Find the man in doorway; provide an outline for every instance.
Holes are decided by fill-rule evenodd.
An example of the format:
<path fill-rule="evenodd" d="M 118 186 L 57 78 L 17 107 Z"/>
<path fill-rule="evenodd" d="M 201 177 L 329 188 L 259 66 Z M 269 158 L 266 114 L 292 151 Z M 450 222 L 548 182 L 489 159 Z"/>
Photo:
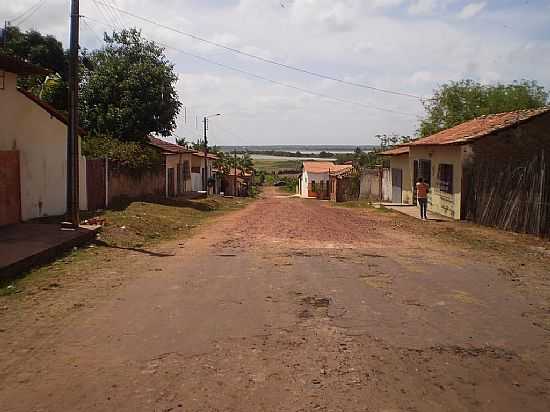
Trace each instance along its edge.
<path fill-rule="evenodd" d="M 416 190 L 417 198 L 420 209 L 420 216 L 422 220 L 427 220 L 427 196 L 429 191 L 429 187 L 427 183 L 425 183 L 423 178 L 419 178 L 416 184 Z"/>

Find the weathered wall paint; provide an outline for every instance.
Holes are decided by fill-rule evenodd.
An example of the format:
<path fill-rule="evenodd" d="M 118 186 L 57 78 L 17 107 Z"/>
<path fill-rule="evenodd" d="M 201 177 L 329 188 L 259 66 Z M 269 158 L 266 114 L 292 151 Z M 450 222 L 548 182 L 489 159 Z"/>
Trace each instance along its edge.
<path fill-rule="evenodd" d="M 66 212 L 66 154 L 67 126 L 17 90 L 16 85 L 16 75 L 12 73 L 6 73 L 5 88 L 0 90 L 0 150 L 18 150 L 20 154 L 21 208 L 21 219 L 26 220 L 43 216 L 62 215 Z M 86 171 L 85 158 L 80 156 L 80 208 L 85 210 L 87 206 L 86 189 Z"/>

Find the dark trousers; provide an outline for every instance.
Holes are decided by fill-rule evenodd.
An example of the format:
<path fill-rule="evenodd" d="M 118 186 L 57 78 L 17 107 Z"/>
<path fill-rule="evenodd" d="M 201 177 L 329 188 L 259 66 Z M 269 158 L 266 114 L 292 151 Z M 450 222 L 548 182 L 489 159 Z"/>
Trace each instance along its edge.
<path fill-rule="evenodd" d="M 420 217 L 423 218 L 427 219 L 427 198 L 417 198 L 420 209 Z"/>

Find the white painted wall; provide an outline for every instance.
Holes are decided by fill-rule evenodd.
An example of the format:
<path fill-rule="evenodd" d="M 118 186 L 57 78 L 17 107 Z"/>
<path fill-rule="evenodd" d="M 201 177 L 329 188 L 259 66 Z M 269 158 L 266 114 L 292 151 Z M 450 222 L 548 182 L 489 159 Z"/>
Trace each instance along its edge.
<path fill-rule="evenodd" d="M 301 188 L 301 197 L 309 197 L 309 193 L 308 186 L 311 182 L 315 181 L 317 185 L 322 181 L 329 182 L 329 173 L 314 173 L 308 172 L 304 170 L 302 175 Z"/>
<path fill-rule="evenodd" d="M 16 75 L 12 73 L 6 73 L 5 88 L 0 90 L 0 150 L 18 150 L 20 154 L 21 210 L 22 219 L 26 220 L 44 216 L 61 215 L 66 212 L 66 152 L 67 126 L 57 119 L 53 117 L 45 110 L 16 89 Z M 85 210 L 87 206 L 86 189 L 86 171 L 85 158 L 81 156 L 80 161 L 80 208 Z"/>

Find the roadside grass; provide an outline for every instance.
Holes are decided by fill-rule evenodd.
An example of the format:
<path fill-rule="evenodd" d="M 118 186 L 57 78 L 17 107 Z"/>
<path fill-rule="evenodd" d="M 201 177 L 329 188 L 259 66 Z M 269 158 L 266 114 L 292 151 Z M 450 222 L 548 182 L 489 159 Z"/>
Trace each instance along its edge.
<path fill-rule="evenodd" d="M 47 290 L 59 288 L 62 284 L 99 271 L 120 266 L 129 251 L 158 255 L 152 249 L 160 242 L 172 239 L 184 239 L 190 237 L 194 229 L 205 223 L 213 217 L 244 207 L 253 200 L 249 198 L 227 198 L 213 196 L 206 199 L 164 201 L 121 201 L 111 209 L 96 213 L 83 213 L 82 219 L 96 217 L 105 221 L 96 241 L 89 245 L 74 249 L 49 264 L 34 269 L 15 279 L 2 280 L 0 284 L 0 298 L 13 297 L 28 289 L 39 290 Z M 59 219 L 49 218 L 51 222 Z"/>

